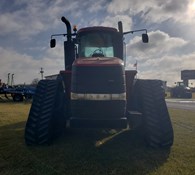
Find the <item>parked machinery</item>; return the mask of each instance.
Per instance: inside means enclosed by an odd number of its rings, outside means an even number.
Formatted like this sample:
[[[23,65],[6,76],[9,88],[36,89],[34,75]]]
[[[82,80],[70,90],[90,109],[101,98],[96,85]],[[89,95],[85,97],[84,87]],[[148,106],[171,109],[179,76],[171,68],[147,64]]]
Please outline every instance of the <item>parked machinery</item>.
[[[192,93],[189,87],[185,86],[184,82],[176,82],[176,86],[172,88],[171,89],[170,94],[171,98],[192,98]]]
[[[118,30],[114,28],[97,26],[95,27],[88,27],[77,30],[74,26],[72,34],[70,22],[64,17],[60,18],[67,28],[67,34],[56,34],[51,36],[50,46],[55,48],[56,40],[52,37],[60,36],[64,36],[68,39],[64,42],[65,62],[65,70],[60,71],[57,80],[41,80],[38,85],[29,114],[25,130],[25,140],[27,145],[33,145],[46,144],[50,143],[57,134],[61,133],[65,127],[80,128],[125,128],[129,127],[138,130],[142,132],[144,139],[149,146],[156,147],[170,147],[173,143],[173,130],[164,97],[164,93],[161,80],[135,80],[136,70],[125,70],[123,56],[123,39],[126,34],[143,31],[142,38],[144,44],[148,42],[147,30],[145,29],[123,32],[122,22],[118,22]]]

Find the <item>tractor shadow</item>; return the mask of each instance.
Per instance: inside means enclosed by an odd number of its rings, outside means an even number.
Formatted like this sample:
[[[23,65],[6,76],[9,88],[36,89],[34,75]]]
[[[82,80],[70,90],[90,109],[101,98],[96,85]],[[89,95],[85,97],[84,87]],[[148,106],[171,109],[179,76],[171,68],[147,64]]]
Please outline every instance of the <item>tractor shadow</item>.
[[[41,172],[46,165],[53,168],[47,170],[52,172],[53,170],[58,171],[62,174],[92,174],[110,174],[146,174],[156,170],[164,164],[169,156],[171,150],[167,149],[151,149],[146,146],[141,136],[135,132],[127,130],[122,130],[118,131],[114,130],[90,129],[67,129],[63,135],[55,140],[53,144],[42,146],[26,146],[24,140],[24,129],[26,121],[0,127],[1,136],[0,140],[4,140],[3,145],[9,149],[9,152],[15,152],[16,150],[25,161],[26,162],[18,162],[18,164],[24,164],[25,169],[29,169],[25,165],[32,163],[36,167],[41,161],[41,165],[38,166]],[[15,160],[14,156],[8,156],[11,162]],[[33,167],[31,166],[31,172]]]
[[[68,165],[71,161],[72,166],[74,164],[80,167],[80,171],[82,171],[84,162],[85,166],[85,170],[88,166],[87,172],[89,173],[92,165],[93,169],[101,168],[101,173],[99,174],[104,174],[103,172],[107,172],[105,174],[133,174],[131,173],[140,174],[146,174],[157,169],[163,165],[167,160],[170,153],[170,149],[154,149],[147,147],[141,135],[134,131],[126,130],[107,130],[79,129],[70,129],[66,131],[64,136],[57,140],[57,142],[53,145],[65,147],[63,153],[65,157],[71,157],[72,159],[67,162],[63,162]]]

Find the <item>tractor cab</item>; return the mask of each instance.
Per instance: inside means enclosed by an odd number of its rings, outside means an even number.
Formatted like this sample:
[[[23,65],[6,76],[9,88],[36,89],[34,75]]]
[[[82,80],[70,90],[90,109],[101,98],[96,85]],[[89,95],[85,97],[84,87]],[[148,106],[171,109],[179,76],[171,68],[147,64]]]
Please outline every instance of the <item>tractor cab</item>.
[[[179,87],[185,87],[185,86],[184,82],[175,82],[176,86]]]
[[[118,31],[116,28],[108,27],[97,26],[91,27],[81,28],[77,33],[77,29],[74,25],[73,31],[74,31],[72,34],[70,22],[64,17],[60,18],[64,24],[65,24],[67,29],[67,33],[65,34],[57,34],[51,35],[50,46],[52,48],[54,48],[56,44],[56,40],[53,37],[63,36],[68,38],[67,39],[64,43],[64,50],[65,66],[65,70],[71,70],[75,59],[82,58],[100,57],[113,58],[118,58],[124,61],[124,45],[123,38],[124,40],[124,35],[128,34],[132,34],[136,32],[145,32],[143,33],[142,34],[142,39],[143,43],[148,43],[149,40],[146,29],[135,30],[126,32],[123,32],[123,28],[122,23],[120,20],[118,23]]]
[[[80,58],[85,57],[83,58],[96,57],[105,57],[110,58],[117,57],[121,59],[122,59],[122,50],[123,42],[121,34],[115,29],[114,28],[100,27],[87,27],[89,28],[84,28],[79,30],[77,35],[78,47],[78,57]]]

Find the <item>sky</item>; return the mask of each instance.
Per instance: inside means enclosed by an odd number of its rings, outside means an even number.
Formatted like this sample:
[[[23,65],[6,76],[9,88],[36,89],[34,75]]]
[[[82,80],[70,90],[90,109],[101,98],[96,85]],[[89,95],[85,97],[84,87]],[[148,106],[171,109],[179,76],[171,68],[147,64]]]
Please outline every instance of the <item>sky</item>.
[[[167,82],[168,85],[173,86],[175,82],[180,80],[181,74],[181,70],[195,70],[195,0],[102,0],[80,0],[76,1],[68,0],[0,0],[0,79],[6,84],[8,73],[14,74],[14,84],[30,83],[37,78],[41,79],[40,69],[43,68],[45,76],[59,73],[59,71],[64,69],[64,63],[63,42],[65,38],[57,37],[57,47],[50,49],[49,44],[51,35],[57,33],[66,33],[65,25],[61,21],[61,17],[64,16],[69,19],[72,25],[77,25],[78,29],[83,27],[92,26],[105,26],[117,28],[117,22],[122,20],[124,31],[147,28],[149,37],[149,44],[141,43],[141,33],[131,34],[125,38],[127,54],[126,63],[126,69],[130,70],[136,68],[133,66],[137,60],[138,79],[160,79]],[[191,81],[191,86],[195,86],[195,80]]]

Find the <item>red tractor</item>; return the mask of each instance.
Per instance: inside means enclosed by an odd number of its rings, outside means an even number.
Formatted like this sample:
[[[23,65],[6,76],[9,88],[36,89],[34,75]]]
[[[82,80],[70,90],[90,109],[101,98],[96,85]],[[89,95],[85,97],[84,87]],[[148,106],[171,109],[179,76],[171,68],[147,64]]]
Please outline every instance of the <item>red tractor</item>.
[[[65,70],[60,71],[57,80],[41,80],[38,84],[33,100],[25,130],[25,140],[27,145],[31,145],[50,144],[55,137],[63,132],[65,127],[78,128],[128,128],[143,132],[143,138],[150,147],[170,147],[173,143],[173,129],[165,101],[164,96],[164,92],[161,80],[143,80],[135,79],[136,70],[125,70],[124,65],[124,45],[123,40],[125,34],[143,31],[142,40],[146,44],[148,41],[147,29],[135,30],[136,31],[123,32],[122,22],[118,22],[118,30],[110,27],[88,27],[77,30],[74,26],[72,34],[70,22],[64,17],[60,18],[67,28],[67,34],[56,34],[51,36],[50,44],[51,48],[55,47],[57,41],[52,37],[59,36],[63,36],[68,38],[64,43],[65,61]]]

